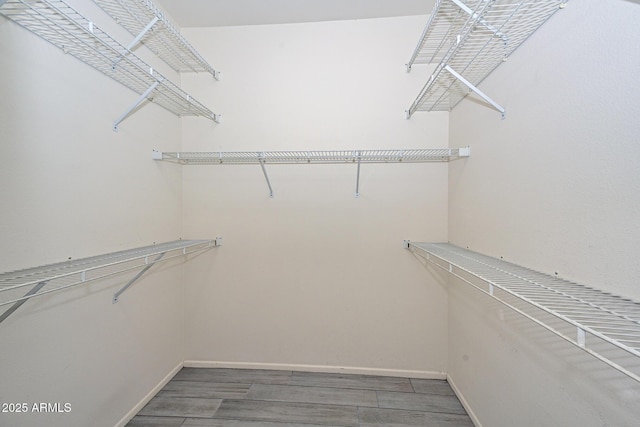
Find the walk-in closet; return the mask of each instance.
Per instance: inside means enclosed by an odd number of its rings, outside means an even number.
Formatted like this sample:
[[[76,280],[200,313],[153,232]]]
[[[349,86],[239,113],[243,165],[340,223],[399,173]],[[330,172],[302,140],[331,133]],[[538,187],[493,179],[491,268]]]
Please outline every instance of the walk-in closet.
[[[640,3],[636,0],[69,0],[0,0],[0,406],[0,427],[205,426],[229,427],[410,426],[469,427],[632,427],[640,425],[640,119]]]

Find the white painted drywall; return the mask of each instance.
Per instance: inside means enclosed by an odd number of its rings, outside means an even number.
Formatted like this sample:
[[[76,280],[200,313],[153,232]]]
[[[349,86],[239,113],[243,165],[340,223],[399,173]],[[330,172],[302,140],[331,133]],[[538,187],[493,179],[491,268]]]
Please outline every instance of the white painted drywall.
[[[181,170],[151,161],[151,149],[179,150],[180,119],[153,104],[146,106],[121,124],[118,134],[111,131],[111,123],[139,96],[0,16],[0,136],[2,151],[0,162],[0,271],[7,271],[112,252],[180,238],[181,225]],[[113,305],[110,298],[135,275],[135,271],[82,287],[30,300],[0,325],[0,403],[27,403],[29,413],[11,414],[0,412],[0,426],[113,426],[156,385],[183,360],[183,303],[181,262],[171,262],[153,268]],[[70,404],[70,413],[34,413],[33,403]],[[75,2],[93,17],[100,15],[91,2]]]
[[[483,90],[507,108],[507,120],[478,101],[464,100],[450,115],[451,146],[471,145],[473,158],[469,162],[451,164],[449,176],[449,238],[452,243],[552,274],[640,301],[638,250],[640,231],[640,179],[638,173],[640,122],[640,87],[636,70],[640,69],[639,33],[640,4],[621,0],[606,2],[586,0],[570,2],[537,32],[480,86]],[[503,314],[479,295],[463,289],[463,284],[451,282],[449,305],[449,373],[484,426],[603,426],[632,426],[639,420],[640,387],[632,382],[522,320]]]
[[[430,375],[446,371],[446,290],[424,274],[422,267],[402,246],[403,239],[447,241],[447,164],[368,165],[362,165],[360,198],[355,198],[356,165],[278,165],[266,166],[276,197],[269,199],[267,186],[259,166],[192,166],[183,168],[184,186],[183,216],[185,237],[219,232],[225,241],[213,260],[203,257],[195,261],[187,273],[186,316],[187,338],[186,359],[192,363],[333,370],[345,368],[360,372]],[[422,17],[265,26],[188,29],[184,32],[194,46],[222,71],[222,80],[216,83],[206,76],[183,76],[183,85],[223,114],[223,124],[209,131],[200,120],[183,120],[183,147],[185,151],[313,150],[442,147],[448,144],[448,115],[444,113],[404,120],[404,113],[425,81],[425,73],[406,74],[404,67],[426,20]]]

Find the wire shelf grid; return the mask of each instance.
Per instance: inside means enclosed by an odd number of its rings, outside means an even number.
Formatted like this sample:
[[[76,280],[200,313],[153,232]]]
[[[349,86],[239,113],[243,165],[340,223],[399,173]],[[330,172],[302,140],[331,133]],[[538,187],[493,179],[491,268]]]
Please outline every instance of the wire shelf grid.
[[[141,95],[154,85],[155,89],[148,94],[147,99],[152,101],[178,116],[198,116],[216,120],[218,116],[167,79],[87,19],[61,0],[7,0],[0,8],[0,14],[10,19],[100,72]]]
[[[159,262],[164,262],[174,258],[207,250],[215,245],[213,240],[179,240],[158,244],[96,256],[56,263],[25,269],[10,272],[0,273],[0,306],[7,311],[12,309],[6,305],[13,304],[19,304],[31,298],[47,294],[102,279],[125,272],[144,268]],[[5,311],[0,320],[4,320]]]
[[[472,90],[447,70],[446,65],[452,69],[473,85],[477,86],[496,68],[501,64],[534,32],[569,0],[479,0],[462,2],[461,0],[441,0],[436,3],[434,10],[408,65],[427,63],[439,63],[432,75],[408,110],[409,117],[417,111],[450,111]]]
[[[446,162],[455,158],[468,156],[468,149],[455,149],[421,149],[393,150],[345,150],[323,151],[274,151],[252,152],[156,152],[155,159],[177,162],[183,164],[255,164],[261,163],[268,164],[300,164],[371,163],[405,163],[428,162]]]
[[[151,0],[92,0],[133,36],[141,37],[140,42],[146,46],[173,69],[180,72],[209,72],[213,77],[218,78],[218,73],[189,43],[180,33],[178,29],[160,9]]]
[[[575,345],[640,383],[640,303],[596,289],[539,272],[446,243],[419,243],[409,242],[410,249],[422,255],[430,262],[497,300],[543,327]],[[629,362],[630,355],[633,361]]]

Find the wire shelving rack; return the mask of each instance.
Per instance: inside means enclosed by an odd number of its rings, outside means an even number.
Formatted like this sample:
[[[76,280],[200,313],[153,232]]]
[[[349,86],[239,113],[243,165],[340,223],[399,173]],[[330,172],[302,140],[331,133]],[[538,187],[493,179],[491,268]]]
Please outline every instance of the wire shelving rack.
[[[62,0],[6,0],[3,5],[0,1],[0,13],[69,54],[139,94],[140,98],[114,122],[113,129],[117,130],[118,125],[139,107],[145,101],[152,101],[178,116],[200,116],[218,122],[220,117],[163,76]]]
[[[211,66],[189,43],[180,33],[178,29],[156,5],[149,0],[92,0],[134,37],[128,47],[130,51],[139,43],[143,44],[175,70],[179,72],[209,72],[214,78],[219,79],[220,73]]]
[[[173,162],[184,165],[212,165],[235,164],[260,164],[269,190],[269,196],[273,198],[274,194],[266,169],[265,164],[357,164],[357,171],[355,197],[360,197],[360,167],[362,163],[406,163],[445,162],[470,156],[470,147],[463,148],[388,150],[346,150],[324,151],[273,151],[251,152],[165,152],[153,151],[152,156],[153,160],[161,160]]]
[[[447,149],[365,150],[304,151],[272,151],[250,152],[163,152],[153,151],[154,160],[162,160],[175,162],[186,165],[199,164],[213,165],[218,164],[257,164],[262,163],[285,164],[320,164],[343,163],[406,163],[429,162],[444,162],[461,157],[469,157],[470,148],[445,148]]]
[[[92,282],[126,272],[140,270],[138,274],[119,291],[114,296],[113,302],[117,302],[119,296],[151,267],[157,263],[164,262],[174,258],[207,250],[217,245],[219,240],[179,240],[85,258],[72,260],[4,273],[0,273],[0,322],[3,321],[29,299],[77,286],[88,284]]]
[[[437,0],[432,13],[410,60],[407,64],[408,71],[416,64],[438,64],[413,103],[407,111],[407,119],[417,111],[450,111],[465,97],[473,91],[504,116],[506,110],[477,87],[493,70],[505,61],[522,43],[557,11],[565,6],[568,0]]]
[[[484,255],[446,243],[421,243],[406,241],[406,247],[424,258],[431,264],[445,271],[551,332],[640,383],[640,303],[596,289],[568,281],[555,276],[542,273],[495,258]]]

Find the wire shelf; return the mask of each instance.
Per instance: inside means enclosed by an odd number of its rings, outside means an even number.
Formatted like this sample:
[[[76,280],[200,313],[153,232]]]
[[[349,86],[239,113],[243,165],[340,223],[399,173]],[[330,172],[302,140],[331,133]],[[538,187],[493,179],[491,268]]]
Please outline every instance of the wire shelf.
[[[203,251],[215,246],[215,240],[179,240],[175,241],[85,258],[57,263],[0,274],[0,323],[24,302],[29,299],[112,276],[120,273],[147,268],[156,263],[166,261],[176,257]]]
[[[432,264],[444,270],[550,331],[640,383],[640,303],[510,263],[445,243],[419,243],[409,242],[408,247],[413,251],[422,255]]]
[[[450,111],[472,90],[469,85],[477,86],[497,67],[501,64],[534,32],[558,10],[564,6],[568,0],[466,0],[438,0],[412,57],[407,66],[409,70],[413,64],[438,63],[437,67],[407,112],[409,117],[417,111]],[[453,70],[469,83],[467,84],[448,70]]]
[[[142,43],[176,71],[183,72],[208,72],[218,80],[219,74],[187,41],[173,24],[151,0],[92,0],[132,35],[136,37],[132,44]]]
[[[0,13],[76,58],[139,94],[145,99],[152,101],[178,116],[201,116],[218,122],[219,116],[214,113],[163,76],[64,2],[60,0],[7,0],[0,8]]]
[[[210,165],[219,164],[307,164],[356,163],[405,163],[428,162],[446,162],[452,159],[469,156],[470,148],[456,148],[452,149],[421,149],[393,150],[347,150],[325,151],[275,151],[251,152],[154,152],[153,159],[171,161],[187,165],[194,164]]]

